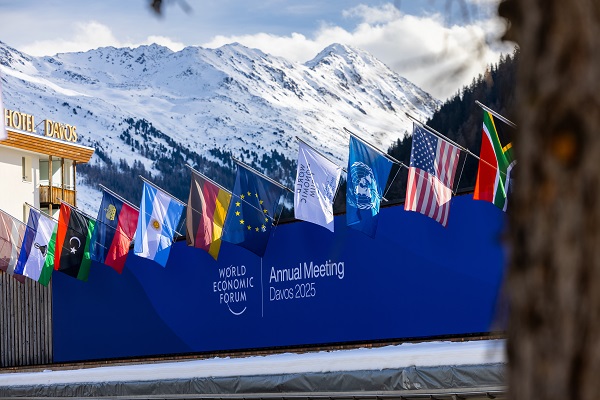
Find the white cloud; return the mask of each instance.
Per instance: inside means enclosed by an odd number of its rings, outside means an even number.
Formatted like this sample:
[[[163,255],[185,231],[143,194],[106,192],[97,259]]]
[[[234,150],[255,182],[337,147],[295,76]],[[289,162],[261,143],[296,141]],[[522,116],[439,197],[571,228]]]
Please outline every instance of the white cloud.
[[[398,8],[389,2],[379,7],[370,7],[366,5],[362,5],[343,11],[342,14],[345,18],[351,18],[356,17],[360,19],[365,23],[370,24],[388,23],[401,18],[402,14]]]
[[[392,69],[440,99],[444,99],[454,94],[462,87],[471,83],[473,77],[483,72],[488,64],[497,61],[501,51],[510,52],[513,46],[498,45],[497,37],[502,29],[498,20],[486,20],[464,25],[449,25],[440,14],[421,17],[404,14],[390,2],[377,7],[361,5],[343,11],[342,16],[348,20],[357,21],[353,28],[348,29],[325,23],[310,35],[298,33],[283,35],[260,33],[244,35],[219,35],[202,44],[203,47],[214,48],[234,42],[294,61],[305,62],[311,59],[327,46],[337,42],[363,49],[373,54]],[[24,52],[33,55],[51,55],[61,52],[83,51],[104,46],[127,47],[136,47],[143,44],[157,43],[176,51],[181,50],[185,45],[166,36],[149,36],[132,40],[116,37],[108,26],[95,21],[74,23],[71,30],[65,29],[63,33],[69,39],[40,40],[19,48]],[[475,2],[493,3],[498,0],[468,0]]]
[[[109,46],[119,46],[120,43],[108,27],[95,21],[79,22],[74,25],[74,31],[70,39],[55,39],[39,40],[32,43],[21,47],[22,51],[28,54],[36,56],[51,55],[62,52],[70,52],[85,51],[94,48]]]
[[[138,43],[129,42],[120,40],[114,35],[109,27],[96,21],[87,21],[74,24],[74,31],[70,39],[52,39],[36,41],[28,45],[22,46],[21,50],[27,54],[35,56],[53,55],[59,53],[85,51],[96,48],[110,46],[119,47],[137,47],[141,45],[155,43],[169,48],[174,51],[178,51],[186,47],[183,43],[175,41],[165,36],[150,36]]]
[[[258,48],[267,53],[284,57],[294,61],[305,62],[312,58],[321,50],[332,43],[342,43],[368,51],[394,70],[440,99],[444,99],[454,94],[462,87],[471,83],[473,78],[484,71],[487,65],[497,61],[501,52],[511,52],[512,45],[499,44],[497,38],[500,31],[500,24],[496,21],[483,21],[462,26],[457,25],[445,26],[443,19],[438,15],[419,17],[403,14],[390,3],[379,7],[360,6],[344,11],[344,16],[351,18],[358,18],[360,22],[350,31],[337,26],[324,25],[310,38],[298,33],[287,36],[278,36],[261,33],[252,35],[228,36],[218,36],[201,46],[213,48],[232,42],[238,42],[249,47]]]

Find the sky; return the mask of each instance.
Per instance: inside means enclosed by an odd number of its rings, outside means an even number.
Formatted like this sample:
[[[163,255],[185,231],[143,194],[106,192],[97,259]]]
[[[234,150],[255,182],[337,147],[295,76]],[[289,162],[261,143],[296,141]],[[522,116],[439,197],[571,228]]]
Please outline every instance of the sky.
[[[234,42],[294,61],[305,63],[331,43],[342,43],[371,53],[393,70],[441,100],[451,97],[485,70],[486,66],[498,61],[500,54],[513,52],[514,44],[501,42],[499,38],[504,28],[503,21],[496,16],[497,0],[305,0],[301,2],[288,0],[163,0],[163,13],[159,16],[150,9],[148,0],[18,0],[0,0],[0,13],[3,22],[0,26],[0,41],[32,56],[52,55],[63,52],[84,51],[106,46],[123,47],[136,47],[144,44],[157,43],[178,51],[187,46],[214,48]]]

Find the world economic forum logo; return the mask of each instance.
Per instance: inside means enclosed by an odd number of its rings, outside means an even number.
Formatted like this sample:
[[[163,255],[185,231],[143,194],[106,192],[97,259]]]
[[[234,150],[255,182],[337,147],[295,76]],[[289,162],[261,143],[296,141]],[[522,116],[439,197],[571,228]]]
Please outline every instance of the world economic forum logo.
[[[231,265],[227,267],[218,268],[218,278],[213,281],[213,293],[218,294],[219,303],[226,305],[231,314],[238,316],[243,314],[247,309],[249,302],[249,295],[254,291],[255,285],[253,274],[248,271],[245,265]]]
[[[350,168],[350,180],[349,184],[351,188],[351,192],[352,196],[349,196],[348,201],[357,208],[365,210],[370,209],[377,208],[381,198],[381,196],[378,191],[375,177],[371,168],[363,162],[354,162]]]

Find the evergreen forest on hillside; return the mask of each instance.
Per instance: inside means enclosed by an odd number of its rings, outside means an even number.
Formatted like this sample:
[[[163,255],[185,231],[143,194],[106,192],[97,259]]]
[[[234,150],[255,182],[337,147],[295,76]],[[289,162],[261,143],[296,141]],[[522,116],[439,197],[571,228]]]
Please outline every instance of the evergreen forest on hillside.
[[[440,108],[425,124],[478,156],[480,151],[483,121],[483,110],[474,101],[478,101],[510,120],[514,120],[514,87],[516,80],[518,53],[512,55],[502,56],[498,64],[490,66],[485,74],[477,77],[473,82],[443,104]],[[478,159],[462,151],[457,169],[454,188],[457,193],[472,191],[476,181],[478,166]],[[395,165],[390,175],[386,197],[391,202],[404,201],[408,173],[402,167],[394,180],[394,175],[399,167]],[[388,149],[388,154],[407,165],[410,165],[412,138],[408,137],[399,140]],[[495,124],[499,137],[503,146],[512,141],[513,128],[496,119]]]
[[[102,162],[93,165],[84,163],[77,168],[86,183],[95,187],[100,183],[135,204],[140,204],[142,185],[139,176],[143,176],[181,200],[187,201],[191,176],[186,163],[226,188],[233,188],[235,177],[235,168],[232,156],[263,172],[271,178],[293,188],[296,171],[296,160],[289,160],[275,150],[260,156],[253,152],[233,155],[225,149],[214,149],[210,151],[211,160],[177,143],[146,120],[124,120],[125,129],[120,134],[121,141],[152,160],[159,174],[153,176],[139,160],[130,165],[126,160],[112,161],[100,143],[95,144],[96,154]],[[443,104],[426,124],[478,156],[480,150],[482,129],[483,111],[475,102],[477,100],[509,119],[513,116],[514,94],[518,56],[516,52],[512,55],[502,56],[498,64],[490,66],[485,74],[475,78],[473,82]],[[456,174],[455,187],[457,193],[472,190],[475,184],[478,162],[476,158],[462,152]],[[407,170],[394,164],[389,178],[383,206],[403,201],[407,182]],[[408,136],[398,141],[387,150],[389,155],[409,166],[412,140]],[[342,182],[335,199],[334,212],[339,213],[345,211],[345,182]],[[511,128],[496,120],[496,126],[503,146],[510,142]],[[281,219],[293,218],[293,209],[284,206]],[[291,195],[287,193],[286,204],[294,203]]]

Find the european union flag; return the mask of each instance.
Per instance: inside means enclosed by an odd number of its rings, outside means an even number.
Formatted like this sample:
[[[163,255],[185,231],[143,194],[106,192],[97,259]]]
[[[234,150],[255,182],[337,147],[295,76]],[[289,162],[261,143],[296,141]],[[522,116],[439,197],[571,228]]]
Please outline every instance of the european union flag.
[[[273,222],[282,192],[281,188],[246,168],[242,165],[238,164],[236,179],[228,212],[225,223],[225,229],[223,240],[243,247],[261,257],[264,255],[273,224]]]
[[[380,204],[392,165],[391,161],[378,152],[351,135],[348,167],[347,192],[346,196],[347,200],[346,211],[347,225],[374,238],[377,226]]]

